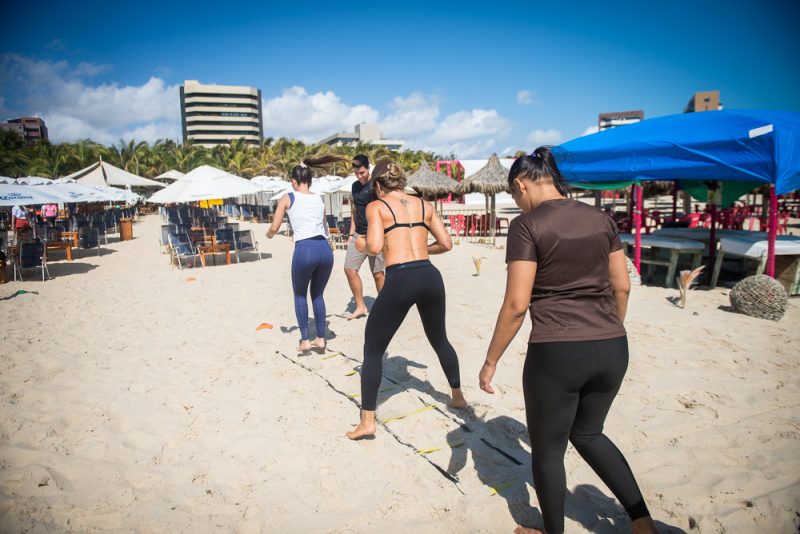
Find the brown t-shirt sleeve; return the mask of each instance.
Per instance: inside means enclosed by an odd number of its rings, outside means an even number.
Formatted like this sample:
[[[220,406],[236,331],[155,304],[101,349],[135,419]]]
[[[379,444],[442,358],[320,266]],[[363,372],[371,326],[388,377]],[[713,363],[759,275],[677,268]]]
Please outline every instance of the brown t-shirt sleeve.
[[[618,234],[618,229],[616,224],[614,220],[608,217],[609,236],[610,248],[610,252],[615,252],[622,249],[623,246]]]
[[[509,227],[506,252],[506,263],[519,260],[537,262],[537,249],[532,227],[529,222],[523,219],[523,217],[518,217],[511,221]]]

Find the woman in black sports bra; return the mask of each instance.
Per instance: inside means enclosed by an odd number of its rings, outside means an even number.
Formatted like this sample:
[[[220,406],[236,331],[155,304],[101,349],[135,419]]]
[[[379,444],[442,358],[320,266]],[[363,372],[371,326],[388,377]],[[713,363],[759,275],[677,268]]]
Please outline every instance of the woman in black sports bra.
[[[443,253],[452,249],[452,240],[436,211],[422,199],[404,193],[406,178],[402,169],[396,164],[383,161],[377,164],[372,174],[378,199],[367,206],[368,233],[356,242],[356,247],[372,256],[383,252],[386,268],[385,284],[377,298],[368,317],[365,332],[364,357],[361,373],[361,392],[362,406],[360,422],[352,431],[345,433],[351,439],[358,439],[374,435],[376,430],[375,415],[378,392],[382,376],[382,358],[392,338],[402,323],[411,307],[416,304],[428,340],[435,351],[452,390],[451,407],[460,408],[467,404],[460,389],[458,356],[447,338],[445,320],[445,291],[441,274],[429,261],[429,255]],[[428,244],[428,232],[434,236],[435,242]]]

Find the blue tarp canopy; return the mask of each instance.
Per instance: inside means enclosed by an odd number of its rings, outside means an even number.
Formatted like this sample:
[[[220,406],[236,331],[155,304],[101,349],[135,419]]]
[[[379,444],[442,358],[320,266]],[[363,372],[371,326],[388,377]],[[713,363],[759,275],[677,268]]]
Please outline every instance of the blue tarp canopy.
[[[578,186],[591,183],[601,188],[604,184],[650,180],[711,180],[749,182],[755,184],[775,184],[778,195],[800,189],[800,113],[793,112],[750,110],[723,110],[707,112],[687,113],[650,119],[571,140],[552,149],[565,180]]]

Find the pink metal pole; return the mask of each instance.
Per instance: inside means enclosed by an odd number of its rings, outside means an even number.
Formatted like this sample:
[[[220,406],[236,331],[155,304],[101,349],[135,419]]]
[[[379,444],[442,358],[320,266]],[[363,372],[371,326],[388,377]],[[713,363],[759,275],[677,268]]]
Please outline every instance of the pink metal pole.
[[[717,248],[716,228],[717,218],[716,199],[711,200],[710,210],[711,222],[709,230],[709,267],[706,272],[709,276],[709,281],[715,267]],[[711,193],[709,191],[709,197],[711,197]]]
[[[642,219],[643,197],[643,191],[642,187],[638,185],[633,185],[633,195],[635,199],[634,213],[635,235],[634,264],[637,270],[641,275],[641,270],[640,266],[641,262],[641,239]]]
[[[673,196],[672,215],[672,221],[674,222],[677,218],[677,204],[678,190],[678,186],[677,181],[673,181],[672,196]]]
[[[777,235],[777,222],[778,202],[774,183],[770,188],[770,194],[768,226],[768,252],[765,273],[771,277],[775,278],[775,246]]]

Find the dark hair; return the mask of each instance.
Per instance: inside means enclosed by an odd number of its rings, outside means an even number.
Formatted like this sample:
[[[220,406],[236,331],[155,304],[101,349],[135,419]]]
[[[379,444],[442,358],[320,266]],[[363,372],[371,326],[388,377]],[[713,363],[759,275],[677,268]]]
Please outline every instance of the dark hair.
[[[355,166],[361,166],[369,168],[369,160],[367,156],[365,155],[359,154],[361,155],[357,155],[353,158],[352,163]]]
[[[305,157],[301,162],[301,164],[294,167],[291,172],[290,177],[298,183],[310,185],[312,182],[312,168],[321,168],[331,163],[344,161],[347,158],[337,155],[325,155],[317,157]]]
[[[513,187],[513,183],[515,179],[526,179],[534,182],[548,180],[552,180],[557,191],[564,196],[571,197],[567,184],[559,170],[552,152],[549,148],[543,146],[534,150],[530,156],[522,156],[516,159],[509,172],[508,179],[509,187]]]
[[[397,164],[389,160],[381,160],[376,165],[372,172],[372,176],[375,181],[380,184],[381,188],[386,191],[403,190],[407,183],[407,181],[404,170]]]

